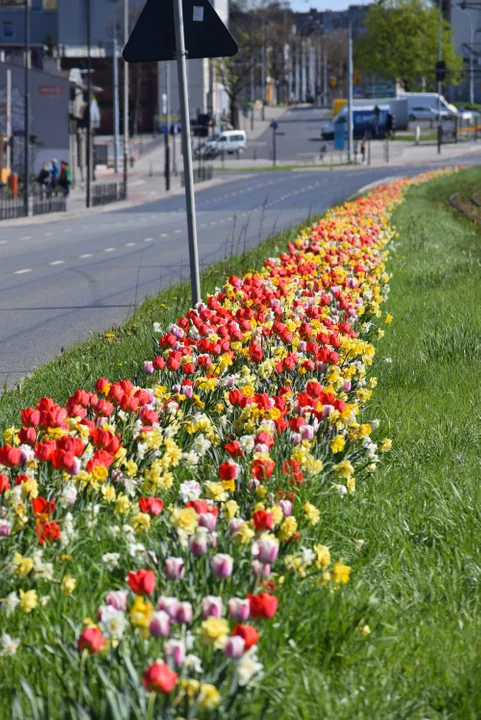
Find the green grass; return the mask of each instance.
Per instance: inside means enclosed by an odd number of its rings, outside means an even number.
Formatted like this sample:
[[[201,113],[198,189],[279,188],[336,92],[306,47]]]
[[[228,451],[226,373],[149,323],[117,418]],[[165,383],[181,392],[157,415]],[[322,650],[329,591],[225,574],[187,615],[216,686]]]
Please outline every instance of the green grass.
[[[144,359],[151,359],[155,353],[153,342],[153,322],[159,322],[164,327],[181,317],[190,306],[190,283],[173,285],[156,296],[143,302],[126,321],[111,329],[115,337],[108,337],[109,331],[93,336],[91,340],[76,345],[63,352],[51,362],[42,366],[13,389],[5,389],[0,397],[0,432],[14,424],[18,425],[21,409],[33,405],[43,396],[52,397],[61,404],[78,388],[92,389],[98,377],[107,376],[113,381],[125,378],[139,378],[139,369]],[[231,274],[243,274],[247,269],[260,267],[267,257],[283,251],[288,241],[296,237],[299,227],[304,227],[304,223],[300,226],[289,229],[267,239],[250,251],[242,252],[242,239],[232,245],[227,243],[225,250],[226,259],[210,267],[203,272],[201,281],[203,297],[212,292]]]
[[[269,682],[275,700],[265,717],[293,719],[332,718],[336,720],[405,718],[426,719],[475,719],[481,717],[481,555],[481,469],[479,443],[481,436],[481,312],[481,230],[450,209],[446,198],[460,188],[471,194],[481,179],[480,169],[473,169],[409,190],[406,201],[393,214],[400,236],[388,270],[393,273],[392,291],[387,308],[396,318],[379,345],[374,371],[378,381],[369,416],[381,418],[380,436],[392,436],[394,443],[391,461],[351,498],[330,500],[324,509],[321,536],[353,567],[352,582],[339,597],[295,596],[282,609],[277,638],[279,664]],[[369,623],[372,633],[363,639],[357,624]],[[295,627],[294,644],[287,646],[284,634]],[[352,538],[365,540],[362,550],[357,550]],[[247,715],[257,718],[258,706]]]

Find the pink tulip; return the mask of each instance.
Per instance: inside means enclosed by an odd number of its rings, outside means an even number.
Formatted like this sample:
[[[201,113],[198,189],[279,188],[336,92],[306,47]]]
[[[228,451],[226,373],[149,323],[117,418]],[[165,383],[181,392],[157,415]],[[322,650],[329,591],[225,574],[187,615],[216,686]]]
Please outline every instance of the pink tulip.
[[[180,602],[174,597],[160,596],[157,603],[157,610],[163,610],[168,614],[170,618],[174,620],[176,617]]]
[[[223,611],[223,605],[222,598],[215,596],[207,596],[202,599],[201,604],[201,615],[203,619],[207,619],[210,615],[216,618],[221,618]]]
[[[151,635],[156,638],[163,638],[168,637],[170,630],[170,619],[168,614],[164,610],[160,610],[153,613],[151,619],[149,626],[149,631]]]
[[[111,606],[120,611],[126,611],[127,607],[127,600],[128,592],[119,590],[109,592],[106,597],[106,603]]]
[[[193,610],[191,604],[188,602],[180,602],[176,613],[175,618],[176,622],[180,624],[191,624],[193,617]]]
[[[238,636],[232,636],[228,638],[228,639],[224,647],[224,654],[228,657],[234,659],[240,658],[243,654],[245,646],[245,641],[242,637]]]
[[[171,639],[165,643],[165,654],[167,659],[172,659],[175,665],[179,666],[183,664],[185,657],[185,645],[183,641],[179,640]]]
[[[229,618],[238,622],[242,622],[246,621],[249,617],[250,613],[250,605],[248,599],[236,598],[231,598],[228,603],[228,612]]]
[[[217,517],[212,513],[201,513],[198,518],[198,522],[200,527],[206,528],[209,532],[213,532],[216,527],[216,523]]]
[[[233,569],[233,559],[230,555],[226,554],[216,554],[212,559],[212,571],[215,576],[219,578],[226,578],[231,576]]]
[[[168,557],[165,562],[165,569],[166,579],[171,580],[178,581],[183,579],[185,571],[183,558],[172,557]]]

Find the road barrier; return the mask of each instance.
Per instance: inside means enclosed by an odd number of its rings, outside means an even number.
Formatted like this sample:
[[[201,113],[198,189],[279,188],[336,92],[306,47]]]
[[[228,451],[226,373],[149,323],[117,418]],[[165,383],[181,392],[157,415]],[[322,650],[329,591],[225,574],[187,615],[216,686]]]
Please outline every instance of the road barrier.
[[[193,169],[193,173],[194,179],[194,183],[199,183],[205,181],[211,180],[213,176],[213,166],[209,165],[204,165]],[[184,175],[185,174],[181,173],[181,182],[182,188],[184,185]]]
[[[127,190],[123,182],[118,183],[106,183],[92,186],[92,205],[97,206],[109,204],[127,199]]]

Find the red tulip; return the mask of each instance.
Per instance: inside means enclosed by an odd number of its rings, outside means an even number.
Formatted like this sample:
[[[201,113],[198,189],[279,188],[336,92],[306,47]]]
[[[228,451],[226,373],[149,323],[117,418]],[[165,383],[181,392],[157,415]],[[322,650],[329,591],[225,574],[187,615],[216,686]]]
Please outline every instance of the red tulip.
[[[142,513],[146,513],[152,516],[155,516],[161,513],[163,508],[163,500],[159,498],[149,497],[139,498],[139,507]]]
[[[142,682],[145,688],[149,691],[166,694],[170,693],[174,687],[178,678],[178,674],[170,669],[166,664],[156,661],[144,671]]]
[[[154,591],[156,583],[156,576],[152,570],[142,569],[136,572],[129,572],[127,579],[129,585],[133,592],[138,595],[146,595],[150,594]]]
[[[271,619],[275,614],[278,607],[278,598],[265,592],[255,595],[247,594],[250,605],[250,609],[251,617],[258,619]]]
[[[252,519],[256,530],[270,530],[273,526],[274,522],[274,518],[273,513],[263,510],[259,510],[253,513]]]
[[[260,633],[257,632],[253,626],[239,624],[233,629],[232,634],[234,636],[239,636],[243,638],[245,642],[244,650],[246,651],[250,649],[251,647],[257,643],[260,637]]]
[[[96,627],[87,627],[82,633],[78,639],[77,644],[79,651],[88,650],[89,653],[94,654],[98,652],[104,645],[106,641],[99,629]]]

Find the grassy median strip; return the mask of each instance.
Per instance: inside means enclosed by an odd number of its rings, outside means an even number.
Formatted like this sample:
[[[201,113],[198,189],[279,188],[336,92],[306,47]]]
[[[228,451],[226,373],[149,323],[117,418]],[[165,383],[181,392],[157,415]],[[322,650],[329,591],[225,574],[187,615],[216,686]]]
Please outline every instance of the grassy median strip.
[[[369,416],[381,418],[381,435],[394,438],[390,463],[351,497],[327,500],[334,505],[325,517],[334,519],[323,531],[324,540],[334,543],[352,569],[351,593],[325,602],[311,595],[302,606],[284,605],[278,641],[280,664],[278,674],[271,682],[274,705],[265,717],[301,719],[316,718],[356,719],[363,718],[479,718],[481,714],[481,565],[480,558],[481,532],[480,440],[481,436],[481,234],[479,228],[455,213],[448,203],[448,196],[460,189],[469,197],[481,180],[481,170],[473,169],[412,188],[393,216],[400,236],[387,268],[393,274],[391,295],[386,308],[395,318],[377,349],[374,373],[378,380]],[[295,626],[296,643],[284,647],[280,638]],[[308,618],[318,616],[315,633]]]
[[[113,381],[128,378],[140,380],[139,371],[142,359],[151,359],[157,352],[154,348],[153,323],[160,323],[164,328],[184,314],[190,306],[190,283],[173,282],[167,289],[141,303],[124,322],[66,350],[52,361],[41,366],[18,386],[0,395],[0,431],[18,422],[22,408],[35,405],[41,396],[53,397],[56,402],[63,403],[78,388],[92,388],[99,377],[107,376]],[[283,231],[260,242],[263,231],[259,230],[259,244],[251,250],[243,251],[244,231],[239,227],[236,236],[225,241],[225,260],[212,265],[204,271],[201,279],[203,296],[214,292],[215,288],[222,285],[230,274],[243,275],[249,268],[259,268],[267,257],[277,255],[285,249],[287,243],[295,238],[308,221]]]

